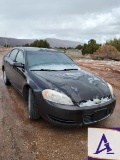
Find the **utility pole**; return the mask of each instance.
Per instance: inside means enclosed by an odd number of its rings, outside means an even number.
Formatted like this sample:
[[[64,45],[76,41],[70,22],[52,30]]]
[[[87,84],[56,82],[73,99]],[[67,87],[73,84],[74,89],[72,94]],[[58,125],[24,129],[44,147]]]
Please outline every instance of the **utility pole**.
[[[5,45],[7,49],[7,42],[6,31],[5,33]]]

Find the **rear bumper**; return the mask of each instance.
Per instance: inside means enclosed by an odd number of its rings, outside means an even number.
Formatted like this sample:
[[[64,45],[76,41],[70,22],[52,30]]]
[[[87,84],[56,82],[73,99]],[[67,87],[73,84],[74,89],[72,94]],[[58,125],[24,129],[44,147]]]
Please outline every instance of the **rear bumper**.
[[[57,125],[64,126],[82,126],[92,124],[103,120],[107,118],[113,113],[116,102],[116,98],[114,96],[111,100],[105,103],[100,105],[100,104],[96,106],[84,107],[83,108],[76,106],[71,106],[56,104],[51,102],[45,101],[43,99],[42,103],[38,104],[38,106],[40,110],[40,114],[43,118],[52,123]]]

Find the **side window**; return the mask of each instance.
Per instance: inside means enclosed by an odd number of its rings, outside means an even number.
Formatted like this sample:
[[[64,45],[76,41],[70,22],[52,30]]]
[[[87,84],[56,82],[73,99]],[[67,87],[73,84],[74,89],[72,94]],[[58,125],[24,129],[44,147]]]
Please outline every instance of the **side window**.
[[[16,57],[16,62],[18,62],[24,64],[24,59],[23,52],[21,51],[19,51]]]
[[[11,60],[14,60],[18,51],[19,50],[15,49],[11,51],[10,56],[9,56]]]

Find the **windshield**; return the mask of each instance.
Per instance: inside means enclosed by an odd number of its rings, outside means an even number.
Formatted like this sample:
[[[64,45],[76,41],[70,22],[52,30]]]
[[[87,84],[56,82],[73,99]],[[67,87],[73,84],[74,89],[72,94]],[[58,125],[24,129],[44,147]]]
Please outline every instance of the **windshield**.
[[[50,70],[57,70],[74,69],[79,69],[77,65],[69,58],[63,53],[61,51],[60,53],[58,52],[52,51],[54,52],[50,51],[51,52],[45,51],[30,51],[32,52],[28,52],[27,57],[28,61],[28,65],[30,69],[35,70],[39,70],[43,69]]]

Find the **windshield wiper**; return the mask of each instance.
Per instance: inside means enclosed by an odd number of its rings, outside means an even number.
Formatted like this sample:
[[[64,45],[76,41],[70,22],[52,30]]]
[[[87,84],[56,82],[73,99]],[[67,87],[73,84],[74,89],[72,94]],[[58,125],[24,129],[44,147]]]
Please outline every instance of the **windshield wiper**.
[[[68,69],[58,70],[46,69],[30,69],[30,71],[64,71],[75,70],[79,70],[77,69]]]
[[[45,69],[30,69],[30,71],[57,71],[57,70]]]
[[[71,68],[73,69],[64,69],[61,71],[66,71],[73,70],[77,70],[79,69],[75,69]]]

